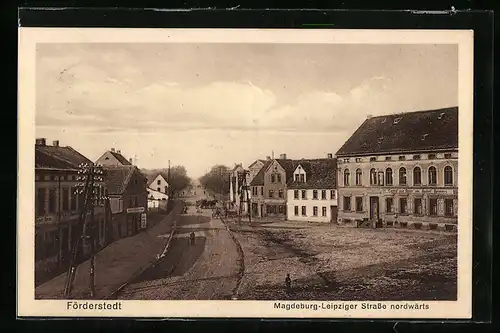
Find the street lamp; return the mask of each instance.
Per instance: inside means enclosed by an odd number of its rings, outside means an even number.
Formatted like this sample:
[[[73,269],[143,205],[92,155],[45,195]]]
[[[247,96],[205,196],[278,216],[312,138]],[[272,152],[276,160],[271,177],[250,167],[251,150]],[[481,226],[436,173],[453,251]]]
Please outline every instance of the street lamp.
[[[77,181],[75,192],[76,195],[83,197],[84,201],[80,211],[80,217],[79,221],[80,225],[79,236],[73,245],[71,263],[68,271],[64,294],[66,297],[70,295],[75,276],[76,264],[80,248],[80,240],[87,240],[90,244],[90,259],[89,282],[90,296],[95,297],[95,252],[96,230],[94,216],[96,206],[105,206],[105,202],[109,199],[104,190],[103,182],[104,180],[104,173],[102,165],[90,163],[81,163],[78,170]],[[88,213],[90,213],[90,222],[86,218]]]

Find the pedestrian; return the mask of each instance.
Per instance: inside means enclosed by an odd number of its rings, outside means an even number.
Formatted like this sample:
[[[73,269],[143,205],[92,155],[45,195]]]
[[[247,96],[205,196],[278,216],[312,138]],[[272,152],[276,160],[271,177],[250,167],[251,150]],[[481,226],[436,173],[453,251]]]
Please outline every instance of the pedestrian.
[[[194,232],[191,232],[190,237],[191,246],[192,245],[196,244],[195,243],[195,236]]]
[[[291,291],[291,280],[290,275],[288,272],[285,279],[285,285],[287,294],[289,294]]]

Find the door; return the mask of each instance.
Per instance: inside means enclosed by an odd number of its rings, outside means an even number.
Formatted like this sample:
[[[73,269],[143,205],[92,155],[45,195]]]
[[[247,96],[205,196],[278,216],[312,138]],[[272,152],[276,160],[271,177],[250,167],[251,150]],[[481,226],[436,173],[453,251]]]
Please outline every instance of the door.
[[[375,220],[377,223],[379,220],[379,197],[370,197],[370,220]]]
[[[331,217],[330,222],[336,222],[337,218],[337,206],[331,205],[330,208],[330,215]]]
[[[260,217],[263,217],[264,215],[264,206],[262,203],[260,206]]]

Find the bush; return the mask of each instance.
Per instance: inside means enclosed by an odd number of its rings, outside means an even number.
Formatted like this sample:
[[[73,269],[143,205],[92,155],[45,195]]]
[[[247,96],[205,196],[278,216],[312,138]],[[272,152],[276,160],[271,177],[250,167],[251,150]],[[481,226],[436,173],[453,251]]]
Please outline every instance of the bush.
[[[415,223],[414,226],[415,229],[421,229],[422,227],[422,223]]]

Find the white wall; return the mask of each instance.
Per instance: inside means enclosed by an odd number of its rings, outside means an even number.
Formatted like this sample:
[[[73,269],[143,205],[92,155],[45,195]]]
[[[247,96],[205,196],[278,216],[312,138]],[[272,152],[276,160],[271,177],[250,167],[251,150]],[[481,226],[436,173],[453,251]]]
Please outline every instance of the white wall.
[[[160,189],[159,191],[163,193],[167,193],[164,188],[169,186],[167,182],[163,177],[163,176],[159,174],[150,184],[149,186],[150,188],[155,190],[157,192],[159,187]],[[160,184],[158,184],[158,182],[159,180]]]
[[[295,189],[287,189],[287,219],[293,221],[331,222],[331,211],[330,206],[334,206],[337,207],[338,203],[338,195],[337,190],[334,190],[334,199],[331,199],[330,194],[330,189],[326,189],[326,200],[321,199],[321,190],[318,190],[318,199],[313,199],[313,189],[305,190],[307,199],[302,199],[302,190],[299,189],[299,198],[295,200],[294,193]],[[313,207],[318,207],[318,216],[313,216]],[[306,206],[306,216],[302,216],[302,206]],[[326,216],[322,216],[322,207],[326,207]],[[295,215],[295,206],[298,206],[298,216]]]

